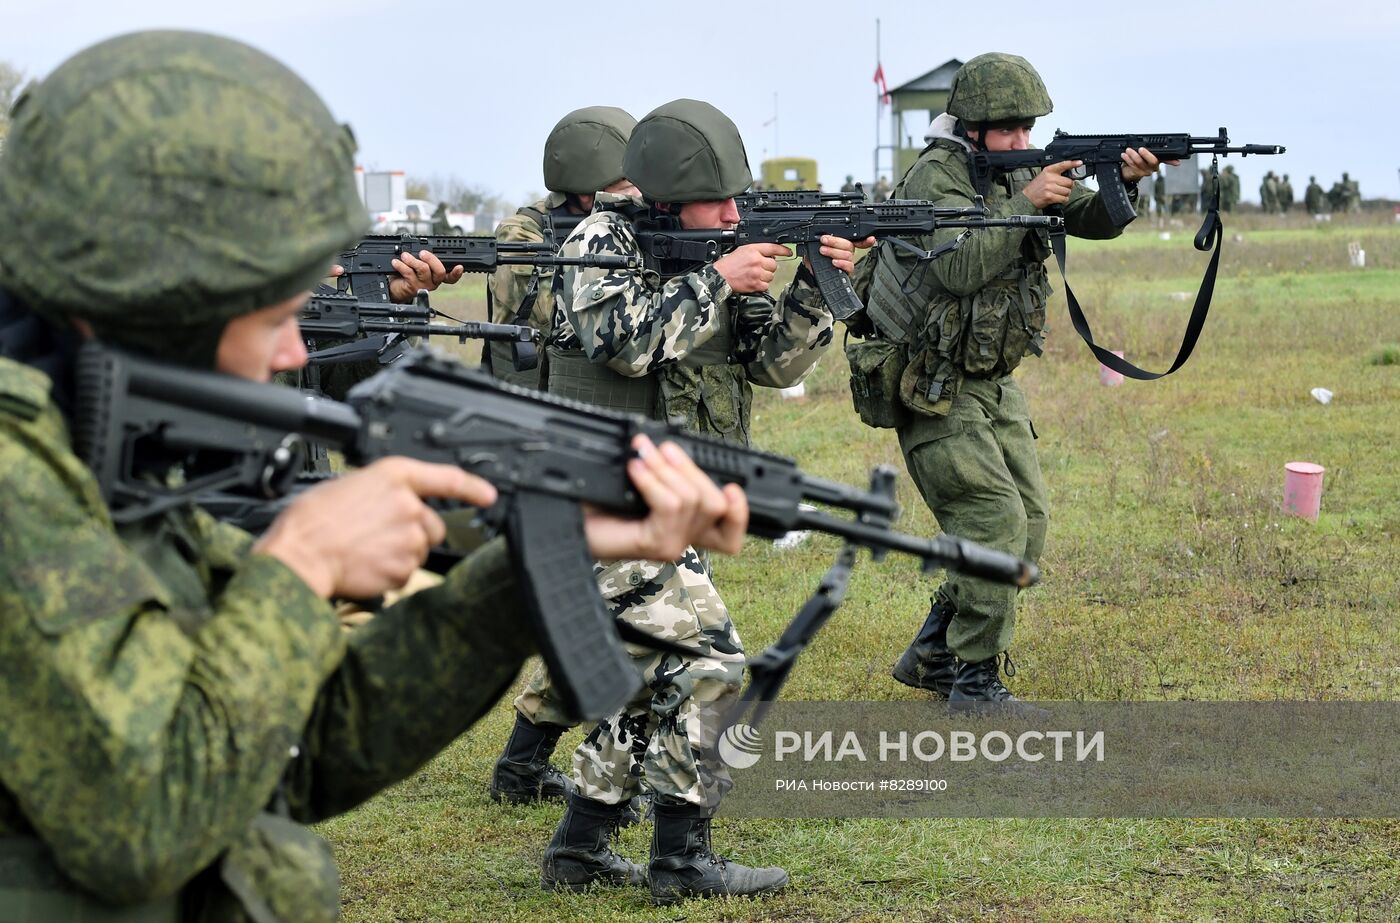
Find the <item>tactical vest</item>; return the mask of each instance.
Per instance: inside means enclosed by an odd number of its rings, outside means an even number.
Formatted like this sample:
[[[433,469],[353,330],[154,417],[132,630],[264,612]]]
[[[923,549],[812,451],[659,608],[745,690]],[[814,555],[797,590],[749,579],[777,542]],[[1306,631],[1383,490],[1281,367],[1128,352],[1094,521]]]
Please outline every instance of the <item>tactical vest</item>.
[[[651,374],[635,377],[624,376],[603,364],[590,361],[582,351],[552,345],[546,350],[547,388],[551,393],[626,412],[640,413],[657,420],[679,420],[688,430],[749,445],[752,390],[742,365],[736,360],[729,300],[715,303],[717,331],[706,343],[688,353],[683,359]],[[666,282],[696,268],[684,262],[662,261],[643,251],[644,283],[657,293]],[[646,208],[625,204],[611,209],[635,226],[644,226],[655,217]]]
[[[877,259],[871,275],[866,311],[881,338],[906,345],[911,360],[901,391],[905,403],[916,412],[945,414],[963,378],[999,378],[1013,371],[1025,356],[1042,354],[1049,284],[1043,261],[1051,254],[1046,241],[1038,232],[1027,232],[1023,239],[1021,255],[975,292],[962,297],[942,290],[926,264],[885,243],[871,256]],[[995,209],[1034,177],[1033,170],[1018,170],[994,180],[985,194],[988,206]],[[966,152],[952,141],[940,138],[924,149],[921,160],[944,150],[964,159]],[[903,195],[903,179],[894,196]]]
[[[727,302],[715,304],[717,330],[714,336],[676,363],[651,374],[635,377],[625,376],[598,362],[591,361],[581,350],[548,347],[548,390],[552,393],[625,412],[638,413],[659,420],[680,420],[686,429],[748,445],[752,392],[742,365],[734,360],[730,311]]]

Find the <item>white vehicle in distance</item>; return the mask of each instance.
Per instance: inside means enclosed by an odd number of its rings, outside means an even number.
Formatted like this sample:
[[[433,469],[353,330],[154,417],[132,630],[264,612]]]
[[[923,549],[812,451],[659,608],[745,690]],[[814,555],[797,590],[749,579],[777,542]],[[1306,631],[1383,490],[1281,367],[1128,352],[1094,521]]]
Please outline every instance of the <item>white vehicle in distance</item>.
[[[371,213],[371,233],[378,234],[408,233],[425,236],[432,233],[433,216],[438,204],[425,200],[407,199],[401,210]],[[446,217],[450,226],[450,234],[458,236],[475,232],[475,214],[449,210]]]

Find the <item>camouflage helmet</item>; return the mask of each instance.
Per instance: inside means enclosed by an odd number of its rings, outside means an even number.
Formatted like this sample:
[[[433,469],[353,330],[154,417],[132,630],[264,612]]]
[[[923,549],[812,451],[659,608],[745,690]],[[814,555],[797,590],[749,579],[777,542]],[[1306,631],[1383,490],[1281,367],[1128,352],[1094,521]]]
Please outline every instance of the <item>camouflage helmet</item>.
[[[953,78],[946,111],[963,122],[976,125],[1038,118],[1052,112],[1053,105],[1041,77],[1027,60],[1019,56],[1001,53],[987,53],[975,57],[962,65]]]
[[[593,194],[625,177],[622,162],[627,142],[637,122],[628,112],[616,107],[596,106],[578,109],[566,114],[553,128],[545,143],[543,169],[545,187],[553,192],[583,194]]]
[[[298,76],[260,51],[226,38],[193,32],[151,31],[117,37],[81,51],[19,97],[0,165],[0,282],[45,317],[85,319],[100,338],[140,351],[197,366],[212,367],[222,329],[231,318],[292,298],[327,274],[334,255],[366,230],[367,215],[353,184],[354,138]]]
[[[690,99],[678,99],[658,107],[639,122],[627,146],[623,164],[625,174],[650,201],[680,203],[728,199],[744,192],[753,182],[744,146],[736,126],[729,118],[709,103]]]

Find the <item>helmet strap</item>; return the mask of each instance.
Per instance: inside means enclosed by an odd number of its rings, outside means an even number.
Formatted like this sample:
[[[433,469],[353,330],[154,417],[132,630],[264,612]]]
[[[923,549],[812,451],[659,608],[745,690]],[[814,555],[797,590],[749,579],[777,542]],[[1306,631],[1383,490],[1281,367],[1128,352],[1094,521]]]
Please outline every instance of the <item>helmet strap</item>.
[[[954,127],[954,134],[966,141],[976,150],[987,151],[985,143],[986,131],[986,126],[969,125],[961,119],[956,119]],[[969,129],[978,132],[978,137],[974,139],[968,133]]]

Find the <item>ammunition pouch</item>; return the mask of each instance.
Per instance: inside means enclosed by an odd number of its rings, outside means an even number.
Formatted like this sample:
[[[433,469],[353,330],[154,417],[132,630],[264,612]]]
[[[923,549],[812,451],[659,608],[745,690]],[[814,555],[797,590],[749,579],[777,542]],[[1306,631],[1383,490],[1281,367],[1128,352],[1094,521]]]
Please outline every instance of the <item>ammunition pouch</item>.
[[[900,399],[900,381],[908,364],[905,345],[888,340],[873,337],[862,340],[847,340],[844,349],[850,369],[850,388],[854,407],[863,424],[875,428],[897,428],[908,421],[908,413]]]
[[[1049,286],[1043,262],[1016,264],[978,291],[957,301],[965,330],[961,351],[961,367],[966,374],[975,377],[999,377],[1013,371],[1025,356],[1042,353]],[[947,355],[958,355],[950,350]]]

